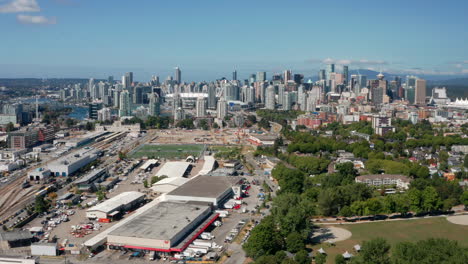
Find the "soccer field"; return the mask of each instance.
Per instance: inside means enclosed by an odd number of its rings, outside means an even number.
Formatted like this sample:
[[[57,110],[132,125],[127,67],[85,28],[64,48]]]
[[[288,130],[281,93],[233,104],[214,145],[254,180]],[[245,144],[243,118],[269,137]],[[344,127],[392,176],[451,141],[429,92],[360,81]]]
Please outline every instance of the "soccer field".
[[[193,155],[191,156],[199,157],[201,153],[206,147],[203,145],[152,145],[146,144],[148,145],[143,145],[133,151],[130,155],[131,158],[139,158],[143,157],[154,158],[179,159],[184,159],[188,156]]]
[[[352,235],[350,239],[336,243],[336,246],[331,247],[325,244],[313,245],[314,252],[323,246],[328,255],[326,263],[333,263],[336,255],[348,251],[353,254],[353,245],[360,244],[364,241],[379,237],[384,238],[393,246],[398,242],[409,241],[414,242],[420,240],[431,238],[444,238],[457,241],[462,246],[468,247],[468,226],[464,225],[458,225],[451,223],[444,217],[437,217],[425,219],[396,221],[378,222],[361,224],[337,225],[335,226],[351,231]]]

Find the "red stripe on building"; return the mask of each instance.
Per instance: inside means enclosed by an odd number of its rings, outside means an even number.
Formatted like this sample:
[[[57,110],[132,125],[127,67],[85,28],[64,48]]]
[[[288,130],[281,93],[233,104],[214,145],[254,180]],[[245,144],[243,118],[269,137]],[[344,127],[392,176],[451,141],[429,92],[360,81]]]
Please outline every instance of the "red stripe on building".
[[[147,250],[152,251],[167,252],[171,252],[171,249],[162,249],[156,248],[144,247],[134,246],[126,245],[122,247],[132,249],[134,249]]]
[[[219,216],[218,212],[205,226],[197,232],[195,236],[194,236],[180,248],[171,248],[171,251],[176,252],[181,252],[186,249],[189,245],[209,227]]]

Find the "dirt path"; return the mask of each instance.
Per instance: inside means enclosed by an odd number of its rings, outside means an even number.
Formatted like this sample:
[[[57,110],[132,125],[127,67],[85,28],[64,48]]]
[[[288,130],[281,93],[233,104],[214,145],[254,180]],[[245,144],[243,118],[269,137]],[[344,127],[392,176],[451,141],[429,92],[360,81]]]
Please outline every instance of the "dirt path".
[[[458,216],[453,216],[447,217],[447,220],[452,223],[454,224],[463,225],[468,225],[468,215],[456,215]]]
[[[339,241],[347,240],[348,239],[352,236],[351,232],[345,229],[336,227],[322,227],[316,231],[313,238],[311,239],[315,242],[320,243],[335,243]]]

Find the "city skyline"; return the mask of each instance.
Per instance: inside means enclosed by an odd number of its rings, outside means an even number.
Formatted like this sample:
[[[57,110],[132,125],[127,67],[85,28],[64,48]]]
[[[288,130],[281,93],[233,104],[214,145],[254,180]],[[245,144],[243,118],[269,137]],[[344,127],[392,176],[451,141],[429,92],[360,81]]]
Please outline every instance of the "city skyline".
[[[137,73],[136,80],[143,81],[156,74],[164,78],[173,73],[173,68],[177,66],[184,70],[184,80],[200,81],[224,77],[229,78],[233,70],[237,70],[239,78],[247,78],[250,72],[266,71],[268,75],[288,69],[314,77],[324,65],[333,62],[338,66],[349,65],[350,69],[369,69],[404,75],[408,74],[427,75],[468,76],[468,55],[464,44],[468,42],[468,37],[462,33],[468,19],[462,14],[466,3],[444,3],[421,1],[404,2],[396,1],[390,6],[372,1],[344,2],[337,7],[333,4],[310,1],[292,1],[286,5],[281,1],[238,1],[235,5],[208,1],[203,3],[160,1],[140,1],[137,5],[127,1],[74,1],[0,0],[0,22],[4,27],[4,34],[8,36],[2,43],[0,70],[0,78],[34,77],[43,78],[79,77],[88,78],[103,78],[109,75],[117,76],[129,71]],[[285,32],[284,37],[278,37],[278,32]]]

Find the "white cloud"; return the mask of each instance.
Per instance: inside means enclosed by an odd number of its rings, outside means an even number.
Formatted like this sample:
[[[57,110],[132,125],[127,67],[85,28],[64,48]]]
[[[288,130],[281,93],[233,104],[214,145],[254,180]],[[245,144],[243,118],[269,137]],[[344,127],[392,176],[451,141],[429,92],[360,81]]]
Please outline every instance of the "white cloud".
[[[17,20],[19,23],[26,24],[37,24],[41,25],[56,24],[56,17],[48,18],[44,16],[35,16],[23,15],[19,15],[17,16]]]
[[[360,66],[375,65],[387,65],[388,63],[387,61],[379,60],[373,60],[363,59],[357,60],[343,59],[339,59],[327,58],[325,59],[311,59],[307,60],[307,62],[312,63],[335,64],[340,65],[356,65]]]
[[[40,8],[36,0],[14,0],[9,3],[1,6],[0,7],[0,13],[9,13],[28,12],[39,12]]]

